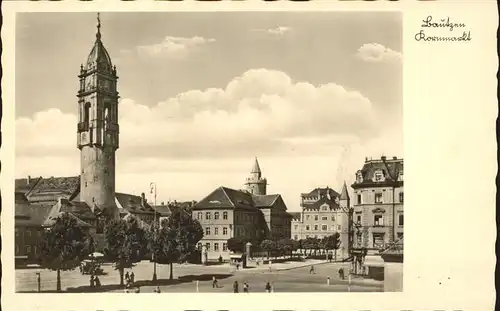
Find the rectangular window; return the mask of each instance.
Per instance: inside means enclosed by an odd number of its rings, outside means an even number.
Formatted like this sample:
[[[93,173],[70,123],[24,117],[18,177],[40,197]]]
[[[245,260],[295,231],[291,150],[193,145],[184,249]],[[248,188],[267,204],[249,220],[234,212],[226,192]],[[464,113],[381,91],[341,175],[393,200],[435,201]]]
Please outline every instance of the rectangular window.
[[[223,212],[223,219],[226,220],[228,219],[228,212]]]
[[[214,243],[214,251],[219,251],[219,243]]]
[[[306,227],[306,231],[309,231],[310,230],[310,226],[308,224]]]
[[[361,215],[357,215],[356,221],[358,222],[356,223],[361,223]]]
[[[375,203],[382,203],[382,193],[376,193],[375,196]]]
[[[358,205],[362,204],[362,198],[361,194],[358,194],[357,197],[357,203]]]
[[[227,235],[228,231],[227,232],[227,227],[223,227],[223,235]]]
[[[310,219],[310,215],[306,215],[306,220],[309,220]]]
[[[402,232],[398,232],[397,235],[397,239],[401,239],[403,237],[403,233]]]
[[[403,214],[399,214],[398,217],[398,225],[400,226],[404,226],[404,218]]]
[[[215,212],[214,215],[214,219],[217,219],[215,220],[219,219],[219,212]]]
[[[294,229],[297,230],[298,230],[298,225],[294,225]]]
[[[323,211],[327,211],[327,207],[325,206],[323,206],[322,209]]]
[[[205,245],[207,251],[210,251],[210,244],[208,241]]]
[[[327,231],[328,230],[328,226],[326,225],[322,225],[322,231]]]
[[[342,227],[341,229],[341,225],[337,225],[337,231],[341,231]]]
[[[200,249],[200,251],[202,247],[202,243],[200,241],[197,245],[198,249]]]
[[[384,246],[384,234],[382,233],[373,233],[373,247],[376,248],[383,248]]]
[[[318,215],[315,215],[314,218],[315,222],[316,221],[319,219]]]
[[[218,235],[218,228],[217,226],[214,230],[214,234],[217,235]]]
[[[209,220],[211,219],[211,212],[206,212],[206,219]]]
[[[314,230],[317,231],[318,229],[318,225],[314,225]]]
[[[381,181],[383,177],[383,176],[382,172],[378,171],[375,173],[375,181]]]
[[[322,216],[322,220],[324,221],[328,220],[328,217],[326,216]]]
[[[210,235],[210,227],[206,227],[205,231],[205,235]]]
[[[331,217],[331,221],[335,221],[335,216],[332,215]]]
[[[29,254],[31,253],[31,246],[27,245],[26,248],[26,253]]]
[[[197,214],[197,218],[198,220],[202,220],[202,212],[198,212]]]
[[[374,215],[374,225],[377,226],[383,226],[383,216],[381,215]]]
[[[405,193],[401,192],[399,194],[399,202],[403,203],[404,199],[404,194]]]
[[[362,244],[362,234],[358,234],[357,237],[357,242],[358,246],[361,246]]]
[[[223,243],[223,251],[227,251],[227,243]]]

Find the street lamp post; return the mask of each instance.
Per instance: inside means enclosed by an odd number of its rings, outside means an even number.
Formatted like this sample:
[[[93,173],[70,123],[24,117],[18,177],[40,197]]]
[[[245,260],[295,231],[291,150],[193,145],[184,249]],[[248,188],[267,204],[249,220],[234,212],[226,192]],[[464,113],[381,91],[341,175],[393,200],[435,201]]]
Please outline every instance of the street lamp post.
[[[150,191],[154,196],[154,206],[153,210],[154,214],[153,231],[153,242],[154,240],[153,246],[156,242],[156,233],[157,229],[156,225],[156,213],[157,215],[156,208],[156,196],[157,198],[156,189],[156,183],[151,181],[150,186]],[[152,253],[153,266],[154,268],[152,281],[155,282],[157,281],[156,264],[155,254],[155,250],[153,248]]]

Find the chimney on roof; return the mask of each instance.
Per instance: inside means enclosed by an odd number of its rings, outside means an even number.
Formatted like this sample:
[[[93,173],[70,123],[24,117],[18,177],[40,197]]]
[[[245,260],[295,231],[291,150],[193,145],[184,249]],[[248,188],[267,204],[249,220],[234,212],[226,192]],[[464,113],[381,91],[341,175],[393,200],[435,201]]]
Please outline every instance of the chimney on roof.
[[[145,193],[141,193],[141,206],[144,206],[146,202],[145,195]]]
[[[27,184],[29,185],[31,181],[31,177],[29,174],[27,177]]]
[[[385,162],[386,160],[386,156],[382,156],[381,159],[381,160]]]
[[[397,157],[395,156],[393,156],[393,160],[397,160]]]
[[[368,157],[365,157],[365,162],[368,162]]]
[[[162,207],[164,204],[163,200],[161,203]]]

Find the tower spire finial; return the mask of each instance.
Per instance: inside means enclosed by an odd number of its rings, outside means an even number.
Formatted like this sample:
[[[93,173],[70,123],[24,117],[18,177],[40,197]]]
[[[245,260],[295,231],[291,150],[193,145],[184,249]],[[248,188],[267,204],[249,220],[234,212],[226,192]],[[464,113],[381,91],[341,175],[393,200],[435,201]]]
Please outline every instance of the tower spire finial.
[[[98,40],[101,38],[100,27],[101,29],[100,14],[98,11],[97,16],[97,30],[96,37]]]

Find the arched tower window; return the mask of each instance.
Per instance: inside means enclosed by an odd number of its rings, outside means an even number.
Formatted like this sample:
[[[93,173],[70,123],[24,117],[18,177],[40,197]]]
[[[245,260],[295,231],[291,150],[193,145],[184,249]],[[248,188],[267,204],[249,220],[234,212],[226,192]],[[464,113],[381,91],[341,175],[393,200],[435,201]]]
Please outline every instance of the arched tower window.
[[[84,107],[84,109],[83,122],[88,125],[89,125],[90,119],[90,103],[87,102]]]
[[[105,128],[111,121],[111,114],[110,107],[109,103],[106,103],[104,109],[104,120]]]

